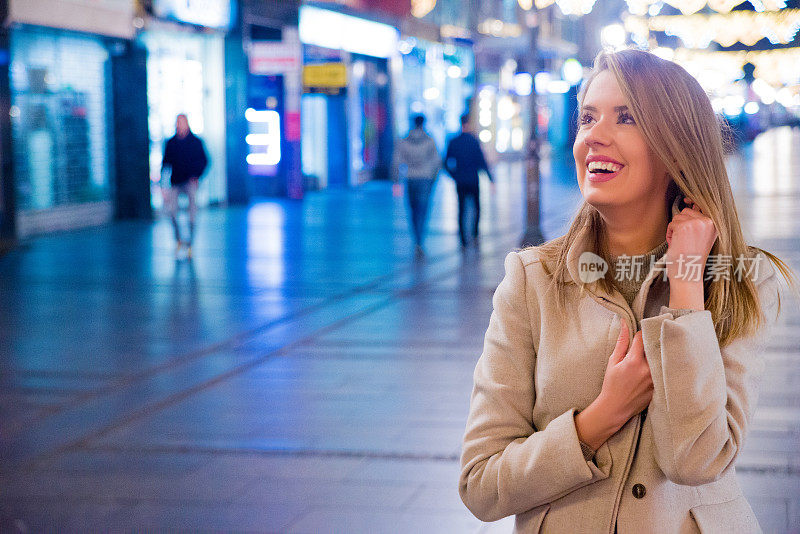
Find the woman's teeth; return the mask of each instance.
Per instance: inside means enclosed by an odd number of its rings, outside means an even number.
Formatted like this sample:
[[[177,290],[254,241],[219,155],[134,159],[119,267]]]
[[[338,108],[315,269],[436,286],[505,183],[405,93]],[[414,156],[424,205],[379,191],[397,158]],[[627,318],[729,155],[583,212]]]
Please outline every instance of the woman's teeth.
[[[617,164],[609,162],[594,161],[589,163],[587,167],[590,172],[603,172],[614,173],[618,172],[622,169],[622,165]]]

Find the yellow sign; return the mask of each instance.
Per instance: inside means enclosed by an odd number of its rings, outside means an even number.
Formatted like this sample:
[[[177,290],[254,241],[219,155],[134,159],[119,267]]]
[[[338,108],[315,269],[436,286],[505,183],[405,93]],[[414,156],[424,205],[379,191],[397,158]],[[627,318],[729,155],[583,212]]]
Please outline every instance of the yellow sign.
[[[303,67],[303,85],[307,88],[344,88],[347,84],[347,76],[345,63],[340,62],[331,62],[327,63],[307,65]]]

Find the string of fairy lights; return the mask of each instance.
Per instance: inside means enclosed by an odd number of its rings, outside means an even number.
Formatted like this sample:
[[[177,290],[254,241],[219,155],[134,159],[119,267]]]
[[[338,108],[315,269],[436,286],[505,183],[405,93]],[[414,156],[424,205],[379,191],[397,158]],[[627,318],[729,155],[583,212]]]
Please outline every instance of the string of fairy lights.
[[[665,4],[670,6],[678,10],[684,15],[691,15],[707,7],[716,12],[721,13],[728,13],[740,5],[747,3],[751,5],[753,10],[757,12],[772,11],[777,11],[786,7],[786,0],[780,0],[661,0],[626,0],[629,12],[633,15],[643,15],[652,14],[653,10],[659,10]]]
[[[753,46],[760,40],[766,38],[773,44],[787,44],[792,42],[800,27],[800,9],[786,9],[778,12],[737,11],[724,14],[702,14],[646,17],[628,16],[625,21],[627,27],[641,39],[647,39],[649,31],[663,32],[669,35],[677,36],[687,48],[707,48],[713,41],[724,47],[730,47],[738,42],[748,46]]]
[[[753,64],[755,80],[752,87],[763,105],[777,102],[785,107],[800,110],[800,46],[792,46],[800,29],[800,9],[786,8],[787,0],[626,0],[627,10],[622,17],[622,23],[604,27],[604,35],[612,36],[611,43],[602,37],[605,46],[626,47],[629,39],[639,48],[648,49],[683,66],[697,78],[721,109],[725,100],[731,101],[731,91],[741,91],[741,81],[747,64]],[[580,16],[591,13],[597,0],[517,0],[522,10],[542,9],[555,4],[565,16]],[[479,33],[501,37],[513,37],[523,33],[522,25],[492,19],[484,21],[478,26]],[[436,7],[437,0],[411,0],[412,14],[416,17],[424,17]],[[680,46],[667,48],[659,44],[660,34],[677,38]],[[776,47],[764,50],[751,49],[765,39]],[[681,14],[662,14],[666,6],[676,9]],[[746,48],[742,50],[716,50],[729,47]]]
[[[748,110],[755,111],[760,105],[770,105],[777,102],[786,108],[800,109],[800,47],[791,46],[800,30],[800,9],[788,9],[784,0],[626,0],[629,13],[623,17],[624,30],[638,47],[652,50],[662,57],[678,62],[697,78],[709,94],[718,110],[733,116],[750,104]],[[681,45],[673,49],[658,46],[658,33],[677,38]],[[753,82],[749,87],[743,80],[744,70],[747,64],[753,65]],[[764,39],[777,47],[763,50],[749,49]],[[680,11],[681,15],[662,15],[661,11],[666,4]],[[751,102],[741,96],[745,93],[760,102]],[[735,46],[742,50],[718,50]],[[742,4],[750,4],[742,9],[733,10]]]

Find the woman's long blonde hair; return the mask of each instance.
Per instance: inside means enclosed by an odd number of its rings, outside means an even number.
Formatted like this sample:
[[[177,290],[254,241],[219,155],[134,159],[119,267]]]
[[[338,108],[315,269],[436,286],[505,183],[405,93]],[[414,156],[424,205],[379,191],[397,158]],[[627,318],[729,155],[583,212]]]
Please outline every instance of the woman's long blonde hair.
[[[732,258],[753,257],[760,250],[772,261],[789,285],[796,287],[792,270],[775,255],[745,243],[724,161],[722,126],[715,115],[708,97],[697,81],[677,64],[640,50],[601,52],[595,60],[592,74],[586,81],[579,97],[581,105],[589,84],[601,71],[608,70],[614,75],[628,103],[634,119],[654,154],[663,162],[671,179],[665,200],[669,217],[673,201],[678,194],[690,197],[715,224],[719,235],[709,255],[721,254]],[[753,280],[747,275],[738,283],[731,271],[729,278],[705,283],[705,308],[711,312],[719,342],[723,346],[740,337],[750,335],[759,329],[765,318]],[[570,282],[566,261],[567,251],[583,228],[589,226],[590,245],[598,255],[608,260],[602,218],[595,208],[583,201],[566,234],[539,247],[543,265],[552,276],[557,295],[564,296],[557,286]],[[608,293],[613,284],[609,273],[597,282]]]

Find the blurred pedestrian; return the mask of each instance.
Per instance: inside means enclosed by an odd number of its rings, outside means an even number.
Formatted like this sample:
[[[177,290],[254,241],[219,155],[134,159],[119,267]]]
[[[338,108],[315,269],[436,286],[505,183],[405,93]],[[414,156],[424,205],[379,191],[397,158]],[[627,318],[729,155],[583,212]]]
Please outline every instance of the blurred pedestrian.
[[[433,138],[424,130],[425,116],[416,114],[413,118],[413,127],[409,132],[407,136],[398,142],[395,153],[395,175],[399,179],[401,175],[405,175],[406,181],[407,200],[415,244],[415,251],[418,256],[424,254],[422,248],[429,209],[431,193],[436,179],[441,169],[441,157]]]
[[[463,249],[470,243],[469,236],[477,243],[480,213],[479,171],[485,171],[490,181],[494,181],[487,164],[478,139],[473,134],[469,115],[464,113],[461,117],[461,132],[448,143],[445,158],[444,167],[455,181],[458,200],[458,217],[460,241]],[[474,215],[471,225],[467,220],[467,202],[472,203]]]
[[[473,513],[485,522],[516,514],[515,533],[616,532],[762,532],[738,482],[735,465],[752,424],[764,362],[764,349],[780,311],[779,274],[794,287],[791,268],[774,255],[745,242],[726,168],[720,126],[705,90],[683,67],[639,49],[600,53],[579,98],[578,130],[573,152],[583,202],[565,234],[542,245],[508,253],[505,262],[506,274],[493,296],[493,310],[477,366],[461,458],[460,496]]]
[[[180,113],[176,118],[176,134],[168,140],[165,146],[162,163],[162,172],[169,166],[170,172],[170,188],[165,191],[165,203],[174,228],[176,243],[176,254],[185,253],[187,257],[191,257],[191,248],[194,236],[196,213],[196,195],[200,178],[208,165],[208,159],[202,142],[190,129],[187,116]],[[188,239],[184,240],[178,223],[179,199],[181,195],[186,196],[188,200],[189,230]]]

